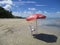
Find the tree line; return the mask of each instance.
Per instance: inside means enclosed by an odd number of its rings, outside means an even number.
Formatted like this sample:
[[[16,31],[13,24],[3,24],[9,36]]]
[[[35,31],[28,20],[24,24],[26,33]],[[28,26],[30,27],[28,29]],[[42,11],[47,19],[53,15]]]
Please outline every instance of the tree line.
[[[4,8],[0,7],[0,18],[21,18],[23,17],[15,16],[11,13],[13,12],[11,11],[5,10]]]

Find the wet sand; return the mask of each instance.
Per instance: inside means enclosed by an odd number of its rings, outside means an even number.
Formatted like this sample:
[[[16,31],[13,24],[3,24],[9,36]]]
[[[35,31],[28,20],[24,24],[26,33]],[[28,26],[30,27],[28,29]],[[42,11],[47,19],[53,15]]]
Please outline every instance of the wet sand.
[[[38,35],[34,35],[34,37],[32,36],[29,28],[28,29],[28,24],[25,19],[0,19],[0,45],[60,45],[60,30],[58,28],[48,27],[38,27],[37,32],[38,30]]]

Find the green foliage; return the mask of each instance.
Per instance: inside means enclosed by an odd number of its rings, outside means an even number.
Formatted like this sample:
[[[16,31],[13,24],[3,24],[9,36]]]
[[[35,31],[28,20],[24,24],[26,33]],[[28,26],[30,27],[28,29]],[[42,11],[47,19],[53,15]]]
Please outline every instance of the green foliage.
[[[0,18],[13,18],[14,16],[13,17],[12,12],[10,12],[1,7],[0,8]]]
[[[1,7],[0,8],[0,18],[17,18],[24,19],[24,17],[18,16],[16,16],[12,15],[12,11],[10,11],[10,12]]]

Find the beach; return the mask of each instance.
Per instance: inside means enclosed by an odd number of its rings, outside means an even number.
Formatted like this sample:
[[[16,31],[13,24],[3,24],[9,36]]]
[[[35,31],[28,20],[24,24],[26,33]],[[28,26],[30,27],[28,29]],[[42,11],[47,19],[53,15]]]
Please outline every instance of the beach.
[[[60,27],[60,26],[57,26],[57,25],[53,25],[54,23],[52,25],[46,25],[46,23],[42,26],[41,24],[40,25],[38,25],[38,29],[37,29],[38,34],[39,34],[37,37],[34,38],[31,34],[31,30],[30,30],[28,25],[29,23],[25,19],[0,19],[0,45],[60,45],[60,28],[57,28]],[[60,24],[60,20],[56,20],[56,22],[59,21],[57,24],[59,25]],[[41,35],[39,36],[39,35]],[[42,23],[42,22],[41,22]],[[41,25],[41,26],[40,26]],[[46,25],[46,26],[45,25]],[[56,26],[57,26],[57,27]],[[38,38],[37,38],[38,37]],[[40,38],[40,39],[39,39]]]

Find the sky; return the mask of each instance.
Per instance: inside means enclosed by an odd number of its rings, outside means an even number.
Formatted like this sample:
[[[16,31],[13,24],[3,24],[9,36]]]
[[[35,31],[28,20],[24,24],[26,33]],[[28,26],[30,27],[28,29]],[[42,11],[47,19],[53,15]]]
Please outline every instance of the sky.
[[[48,17],[56,18],[60,18],[60,0],[0,0],[0,6],[1,6],[5,9],[9,11],[12,11],[12,14],[16,16],[20,16],[25,17],[29,16],[33,14],[37,14],[35,13],[46,15]]]

